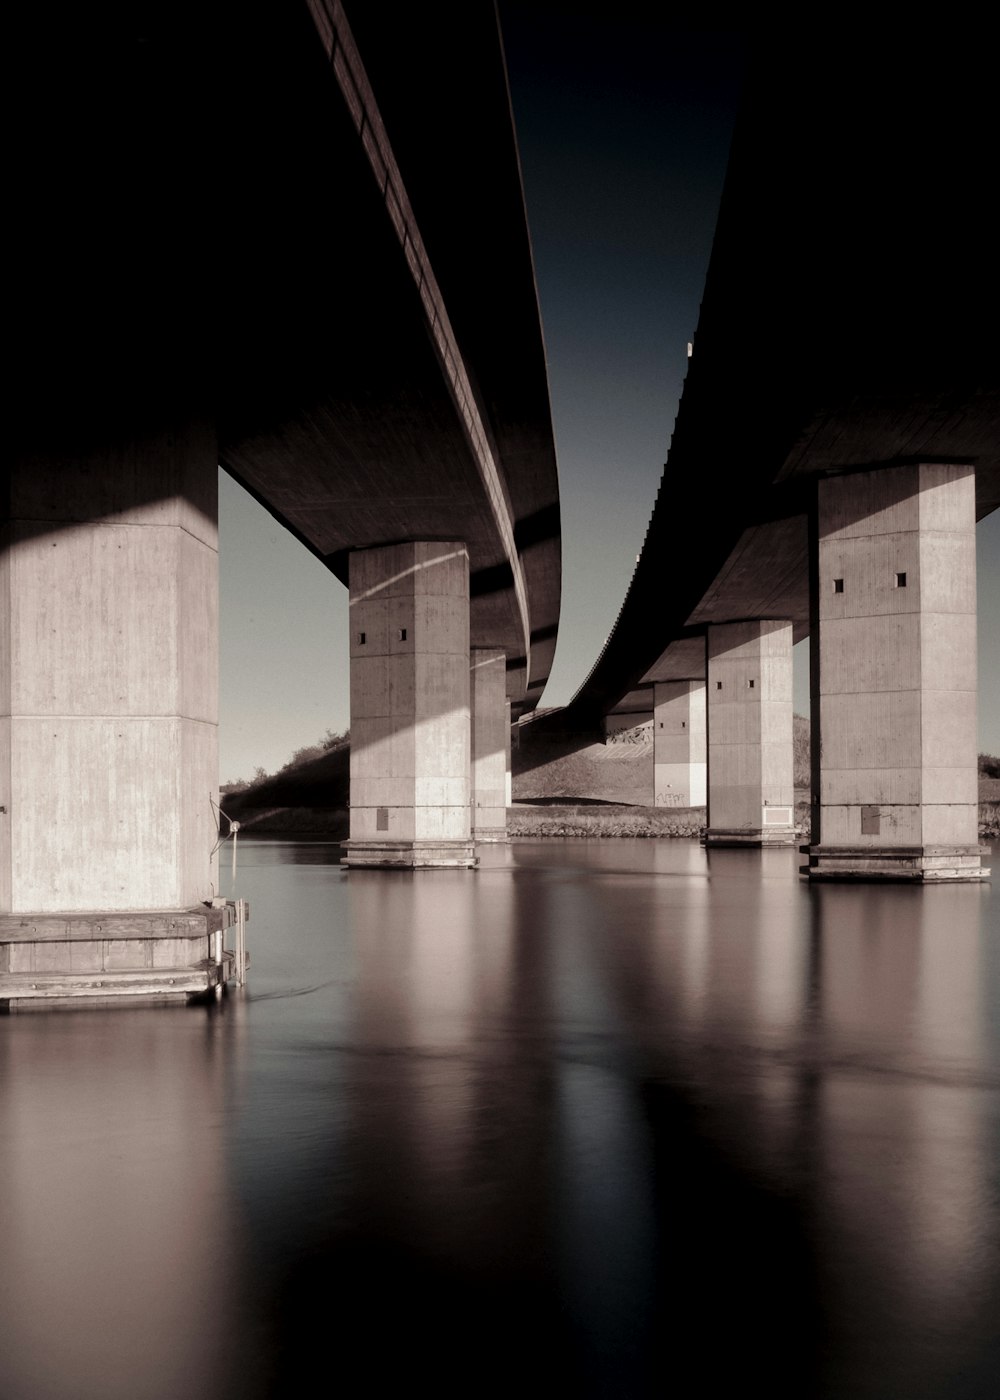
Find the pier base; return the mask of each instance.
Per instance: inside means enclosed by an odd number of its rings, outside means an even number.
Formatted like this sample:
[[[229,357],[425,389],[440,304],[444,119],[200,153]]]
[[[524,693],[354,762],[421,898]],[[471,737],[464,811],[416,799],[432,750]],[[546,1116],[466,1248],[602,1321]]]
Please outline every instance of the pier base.
[[[702,843],[707,847],[747,847],[786,846],[794,844],[797,838],[792,809],[775,809],[774,825],[735,829],[713,828],[706,831]]]
[[[355,867],[414,869],[453,867],[474,868],[477,862],[472,841],[425,840],[372,842],[353,838],[342,844],[347,852],[341,863]]]
[[[929,883],[960,880],[964,881],[990,878],[990,868],[982,866],[982,857],[988,850],[977,845],[970,847],[853,847],[813,846],[807,848],[809,856],[808,876],[814,880],[845,881],[900,881]]]
[[[209,994],[235,977],[235,953],[224,947],[225,930],[237,921],[234,902],[217,907],[121,914],[80,913],[0,915],[0,1009],[8,1011],[72,1005],[85,1006],[104,1001],[133,1005],[141,1001],[182,1001]]]

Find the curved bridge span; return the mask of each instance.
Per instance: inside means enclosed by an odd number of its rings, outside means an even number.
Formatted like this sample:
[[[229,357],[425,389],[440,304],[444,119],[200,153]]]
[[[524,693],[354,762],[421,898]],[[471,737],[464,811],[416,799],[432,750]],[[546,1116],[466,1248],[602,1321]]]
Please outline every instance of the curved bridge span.
[[[895,34],[768,37],[760,43],[735,137],[693,352],[669,454],[641,556],[614,630],[580,692],[551,725],[592,728],[606,715],[654,719],[657,801],[708,801],[710,842],[796,840],[792,817],[790,646],[812,633],[814,751],[813,874],[919,875],[980,869],[976,846],[975,603],[974,522],[1000,505],[1000,373],[997,346],[997,276],[988,209],[998,122],[985,60],[956,36]]]

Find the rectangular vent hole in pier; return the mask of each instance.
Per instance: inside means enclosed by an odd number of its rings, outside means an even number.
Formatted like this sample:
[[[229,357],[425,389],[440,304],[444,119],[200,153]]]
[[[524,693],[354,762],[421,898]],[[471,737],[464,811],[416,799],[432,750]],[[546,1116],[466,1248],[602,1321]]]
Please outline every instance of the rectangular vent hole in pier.
[[[363,631],[358,633],[358,645],[366,645],[366,633]]]
[[[407,640],[407,628],[401,628],[398,632],[398,640],[402,642]]]
[[[751,689],[755,688],[755,679],[749,679],[747,683],[748,688]]]
[[[895,572],[895,587],[902,588],[907,586],[907,575],[905,571],[903,572]]]
[[[833,591],[836,593],[844,593],[844,578],[835,578],[833,581]]]
[[[722,688],[722,682],[718,680],[715,684],[717,690],[721,690]]]

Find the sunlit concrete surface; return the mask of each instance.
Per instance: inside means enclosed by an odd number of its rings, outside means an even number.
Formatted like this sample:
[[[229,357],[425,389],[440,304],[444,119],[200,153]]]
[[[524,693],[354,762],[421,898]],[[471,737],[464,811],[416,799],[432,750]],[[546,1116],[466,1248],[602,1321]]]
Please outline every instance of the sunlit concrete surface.
[[[229,969],[213,955],[212,938],[224,915],[207,907],[217,893],[218,665],[217,451],[211,425],[182,419],[168,430],[92,440],[87,450],[63,455],[22,451],[10,472],[0,527],[0,806],[0,1003],[47,1002],[63,998],[168,997],[208,991]]]
[[[511,711],[510,701],[505,701],[504,733],[505,765],[505,781],[504,785],[505,801],[505,807],[509,808],[512,803],[512,744]]]
[[[472,835],[475,842],[506,841],[507,776],[509,771],[510,711],[506,699],[505,654],[498,650],[472,648],[470,659],[471,752],[471,781],[470,792]]]
[[[853,474],[819,482],[817,502],[813,679],[818,786],[809,869],[812,878],[982,879],[978,834],[975,476],[972,467],[924,464]]]
[[[3,649],[5,770],[9,777],[7,810],[0,825],[0,911],[181,909],[213,894],[218,757],[216,446],[211,429],[187,425],[173,435],[127,442],[66,467],[63,462],[29,458],[13,471],[0,551],[0,645]]]
[[[706,688],[703,680],[683,681],[657,683],[654,687],[654,705],[653,718],[654,806],[705,806],[707,799],[707,765]]]
[[[708,786],[708,826],[705,839],[709,845],[788,845],[795,841],[792,730],[792,624],[778,621],[717,624],[707,630]]]
[[[420,542],[352,552],[350,562],[351,766],[350,770],[351,834],[344,863],[350,865],[469,865],[474,862],[470,824],[470,701],[468,552],[460,542]]]

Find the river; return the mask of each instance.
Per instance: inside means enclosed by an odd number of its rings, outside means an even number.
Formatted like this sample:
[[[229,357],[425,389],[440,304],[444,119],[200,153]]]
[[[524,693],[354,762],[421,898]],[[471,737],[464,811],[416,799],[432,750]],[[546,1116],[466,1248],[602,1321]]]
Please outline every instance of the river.
[[[485,849],[479,871],[343,872],[337,845],[241,840],[236,890],[251,902],[249,986],[213,1006],[14,1015],[0,1018],[0,1387],[5,1400],[239,1400],[324,1393],[378,1397],[418,1386],[440,1396],[727,1397],[752,1387],[798,1400],[991,1400],[1000,1390],[1000,855],[994,850],[995,883],[946,887],[807,886],[794,850],[707,852],[691,841],[537,841]]]

